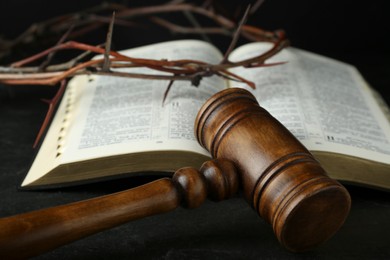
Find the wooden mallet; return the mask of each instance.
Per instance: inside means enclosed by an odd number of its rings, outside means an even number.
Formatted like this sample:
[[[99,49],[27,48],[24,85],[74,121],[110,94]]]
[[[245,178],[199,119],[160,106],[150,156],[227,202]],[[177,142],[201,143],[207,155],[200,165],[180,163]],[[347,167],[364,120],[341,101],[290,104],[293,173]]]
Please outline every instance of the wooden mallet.
[[[198,207],[208,197],[214,200],[220,200],[228,198],[241,188],[245,198],[258,214],[271,224],[279,242],[289,250],[296,252],[308,250],[328,240],[340,227],[347,217],[350,207],[350,197],[346,189],[336,181],[328,177],[323,169],[306,148],[280,123],[258,104],[255,98],[247,90],[231,88],[215,94],[201,108],[195,121],[195,133],[198,140],[212,155],[215,159],[204,164],[200,170],[192,168],[183,168],[176,171],[172,178],[165,178],[125,191],[92,199],[4,218],[0,219],[0,257],[25,258],[38,255],[73,241],[136,219],[170,211],[181,205],[190,208]]]

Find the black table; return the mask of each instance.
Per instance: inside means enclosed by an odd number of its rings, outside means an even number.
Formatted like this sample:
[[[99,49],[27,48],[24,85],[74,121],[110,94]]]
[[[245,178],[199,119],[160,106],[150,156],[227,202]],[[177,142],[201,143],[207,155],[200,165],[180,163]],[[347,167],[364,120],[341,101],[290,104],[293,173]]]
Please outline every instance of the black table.
[[[37,258],[40,259],[112,259],[117,258],[140,259],[254,259],[266,258],[299,259],[305,258],[336,259],[342,258],[390,259],[390,193],[366,188],[346,185],[352,197],[352,209],[346,223],[332,239],[323,245],[309,252],[298,254],[290,253],[280,246],[275,237],[270,226],[261,219],[255,213],[239,195],[227,201],[217,203],[206,201],[200,208],[189,210],[180,208],[172,212],[139,220],[92,236],[65,246]],[[389,88],[390,84],[389,45],[382,40],[388,31],[384,30],[388,14],[382,7],[386,1],[380,1],[360,4],[355,1],[298,1],[296,8],[286,9],[281,8],[289,1],[268,1],[262,16],[258,16],[260,25],[266,24],[270,28],[285,28],[295,46],[318,52],[356,64],[369,82],[390,102]],[[90,198],[137,186],[153,179],[148,177],[111,181],[58,190],[40,191],[19,191],[19,186],[36,152],[31,148],[48,106],[39,99],[52,97],[54,92],[50,87],[8,87],[0,86],[0,217],[9,216],[15,214]],[[22,14],[30,8],[23,8],[19,16],[31,20]],[[348,10],[352,18],[344,17]],[[8,9],[1,8],[4,14]],[[3,19],[0,23],[6,28]]]
[[[353,201],[350,215],[345,224],[337,234],[329,241],[315,250],[300,254],[292,254],[280,246],[273,234],[271,227],[260,218],[239,195],[227,201],[217,203],[208,201],[199,208],[190,210],[180,208],[172,212],[132,222],[73,243],[41,256],[39,259],[107,258],[112,257],[138,259],[236,259],[283,258],[350,258],[354,257],[371,258],[390,258],[390,193],[359,187],[347,186]],[[136,186],[151,180],[151,177],[126,179],[57,190],[43,191],[23,191],[18,188],[29,166],[34,154],[32,147],[33,142],[48,106],[38,99],[52,94],[43,87],[33,89],[19,88],[10,94],[1,89],[0,118],[1,125],[0,132],[0,217],[71,202],[111,193]]]

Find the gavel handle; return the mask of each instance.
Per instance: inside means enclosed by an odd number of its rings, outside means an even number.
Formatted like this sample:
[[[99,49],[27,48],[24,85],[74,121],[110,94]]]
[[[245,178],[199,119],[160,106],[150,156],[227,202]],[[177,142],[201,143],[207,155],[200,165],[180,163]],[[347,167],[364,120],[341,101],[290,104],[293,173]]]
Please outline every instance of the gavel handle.
[[[23,259],[41,254],[71,242],[130,221],[157,214],[168,212],[176,208],[180,205],[191,208],[199,206],[206,198],[208,194],[217,199],[223,199],[231,195],[223,191],[236,192],[238,185],[235,169],[232,177],[218,177],[221,173],[217,168],[210,172],[218,171],[219,175],[206,175],[210,170],[209,166],[205,171],[202,166],[201,172],[193,168],[183,168],[176,172],[173,178],[163,178],[135,188],[113,194],[69,204],[30,212],[0,219],[0,259],[17,258]],[[233,188],[225,187],[227,182],[223,178],[233,180]],[[216,186],[218,186],[217,190],[209,190]],[[225,163],[232,164],[227,160]]]
[[[180,202],[180,196],[172,181],[168,178],[164,178],[142,186],[110,195],[46,209],[40,210],[0,219],[0,256],[15,258],[25,258],[38,255],[63,245],[101,231],[117,226],[126,222],[138,219],[144,217],[170,211],[179,206]]]

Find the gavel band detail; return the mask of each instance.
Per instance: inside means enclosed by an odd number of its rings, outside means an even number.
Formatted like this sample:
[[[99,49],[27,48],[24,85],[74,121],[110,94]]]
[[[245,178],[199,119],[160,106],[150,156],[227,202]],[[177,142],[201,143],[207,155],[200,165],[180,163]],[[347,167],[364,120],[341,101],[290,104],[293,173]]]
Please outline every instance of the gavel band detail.
[[[328,177],[325,171],[309,151],[278,121],[271,114],[261,107],[254,96],[248,90],[232,88],[217,93],[213,96],[203,105],[198,114],[195,123],[195,134],[198,142],[210,152],[214,158],[225,158],[232,161],[238,169],[244,195],[249,204],[256,210],[261,217],[271,224],[278,239],[286,248],[292,251],[304,251],[319,245],[334,235],[344,222],[350,210],[350,196],[346,189],[338,182]]]

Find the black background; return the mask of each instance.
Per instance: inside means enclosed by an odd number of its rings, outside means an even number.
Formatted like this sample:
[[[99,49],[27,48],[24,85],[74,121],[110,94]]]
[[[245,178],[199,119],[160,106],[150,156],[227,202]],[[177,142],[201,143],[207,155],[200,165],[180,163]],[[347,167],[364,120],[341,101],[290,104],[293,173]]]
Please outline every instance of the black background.
[[[315,250],[301,254],[292,254],[280,247],[269,226],[254,213],[240,196],[228,201],[219,203],[207,202],[199,209],[191,210],[179,209],[167,214],[146,218],[81,240],[39,257],[41,259],[73,259],[90,258],[105,259],[110,257],[136,259],[239,259],[283,258],[293,259],[310,258],[345,258],[384,259],[390,257],[390,196],[388,192],[347,185],[353,200],[351,213],[342,229],[329,241]],[[355,65],[371,85],[382,94],[386,101],[390,103],[389,26],[389,10],[386,1],[354,1],[346,0],[308,1],[268,0],[248,22],[269,30],[284,28],[293,46],[329,56]],[[18,187],[33,158],[34,152],[31,146],[48,107],[39,99],[51,97],[56,89],[52,87],[0,86],[0,217],[93,197],[125,189],[149,181],[149,177],[108,182],[58,190],[34,192],[20,191]],[[0,4],[0,34],[9,39],[16,37],[31,24],[65,13],[77,11],[96,4],[100,1],[2,0]],[[173,35],[165,30],[152,27],[137,29],[114,27],[113,47],[118,50],[160,41],[198,36]],[[4,65],[31,52],[39,50],[39,46],[20,46],[11,55],[0,60],[0,64]],[[79,41],[94,44],[104,42],[106,27],[83,37]],[[227,13],[242,13],[243,6],[252,1],[216,1],[220,3],[225,2]],[[212,39],[223,51],[227,47],[229,40],[218,38]],[[128,1],[128,5],[146,4],[146,1]],[[149,3],[160,3],[163,1],[147,1]]]
[[[284,0],[267,0],[256,13],[249,18],[248,24],[256,25],[268,30],[285,29],[292,45],[301,48],[329,56],[355,65],[375,88],[383,92],[389,91],[386,85],[386,76],[390,74],[390,66],[388,62],[390,51],[389,29],[390,21],[388,3],[384,0],[361,1],[345,0],[338,1],[334,0],[313,1],[307,0],[292,1]],[[0,34],[10,38],[16,37],[30,25],[62,14],[79,11],[98,4],[104,1],[82,0],[57,1],[41,0],[2,0],[0,4]],[[114,33],[114,48],[122,49],[175,38],[197,37],[193,35],[186,36],[173,35],[163,29],[149,27],[138,29],[131,29],[117,26]],[[255,3],[252,1],[220,1],[214,1],[221,11],[237,20],[243,12],[246,5]],[[85,36],[81,41],[95,44],[104,42],[106,27],[99,31]],[[230,42],[226,39],[216,39],[214,43],[224,50]],[[110,1],[136,6],[145,5],[145,1]],[[146,1],[150,4],[154,3],[160,4],[165,1]],[[15,55],[24,51],[19,50],[11,56],[15,59]],[[200,4],[205,1],[192,1]],[[178,15],[174,19],[181,19],[182,17]],[[383,95],[387,99],[387,92]]]

